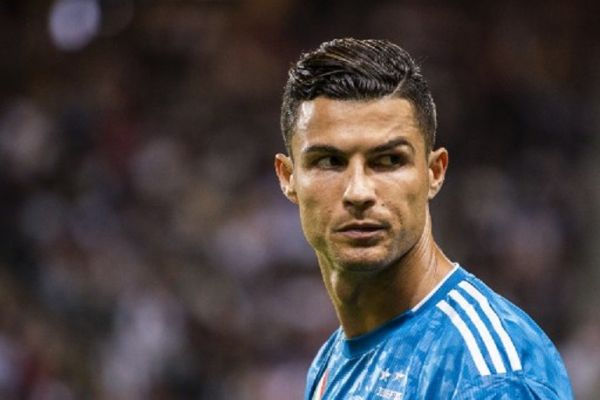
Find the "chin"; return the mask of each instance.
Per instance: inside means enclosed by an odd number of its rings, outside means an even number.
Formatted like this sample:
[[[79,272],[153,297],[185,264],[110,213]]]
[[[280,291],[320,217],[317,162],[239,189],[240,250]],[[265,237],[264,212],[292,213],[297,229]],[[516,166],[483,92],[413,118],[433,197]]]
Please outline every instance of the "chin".
[[[361,272],[368,273],[377,272],[386,269],[390,264],[388,257],[373,254],[369,255],[361,254],[363,255],[348,255],[339,257],[334,264],[340,270],[351,272]]]

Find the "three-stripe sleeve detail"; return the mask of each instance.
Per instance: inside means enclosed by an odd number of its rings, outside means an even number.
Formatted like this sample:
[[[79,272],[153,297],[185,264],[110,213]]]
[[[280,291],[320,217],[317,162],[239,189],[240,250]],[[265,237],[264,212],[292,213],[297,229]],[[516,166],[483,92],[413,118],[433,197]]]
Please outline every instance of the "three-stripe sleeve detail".
[[[453,307],[449,305],[446,301],[442,300],[436,306],[449,317],[451,321],[461,334],[479,372],[483,376],[490,375],[490,371],[485,361],[473,334],[457,312]]]
[[[454,289],[449,292],[450,303],[444,300],[438,302],[437,306],[450,320],[460,333],[480,375],[486,376],[491,374],[483,352],[484,348],[490,360],[496,373],[507,373],[507,366],[504,361],[508,359],[511,371],[517,371],[522,369],[521,361],[512,340],[502,324],[498,315],[492,308],[487,298],[471,284],[466,281],[462,281],[458,285],[464,292]],[[500,342],[493,338],[493,331]],[[470,299],[464,298],[465,291]],[[480,338],[480,342],[476,340],[476,335]],[[483,315],[488,320],[484,322]],[[501,357],[503,352],[506,358]],[[475,305],[479,305],[480,311]],[[481,341],[484,346],[480,346]]]
[[[472,305],[468,303],[466,299],[456,290],[452,290],[450,293],[450,297],[455,300],[466,313],[469,318],[476,328],[485,345],[486,348],[490,356],[495,369],[497,373],[505,373],[506,369],[503,362],[498,349],[489,331],[477,313]]]
[[[487,298],[472,285],[465,281],[463,281],[458,285],[477,301],[484,313],[490,321],[494,329],[498,335],[507,354],[512,370],[517,371],[522,369],[521,361],[514,345],[510,337],[504,328],[497,314],[491,307]]]

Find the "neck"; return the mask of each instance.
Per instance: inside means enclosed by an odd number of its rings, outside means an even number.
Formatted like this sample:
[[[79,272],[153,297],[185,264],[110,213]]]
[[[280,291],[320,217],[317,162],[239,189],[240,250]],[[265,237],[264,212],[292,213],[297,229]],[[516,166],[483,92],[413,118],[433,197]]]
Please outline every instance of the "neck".
[[[417,243],[400,259],[375,274],[367,275],[350,272],[328,265],[327,261],[319,258],[321,268],[326,286],[345,334],[349,338],[359,336],[372,330],[415,306],[432,291],[435,287],[454,267],[435,243],[432,236],[429,215],[424,231]]]

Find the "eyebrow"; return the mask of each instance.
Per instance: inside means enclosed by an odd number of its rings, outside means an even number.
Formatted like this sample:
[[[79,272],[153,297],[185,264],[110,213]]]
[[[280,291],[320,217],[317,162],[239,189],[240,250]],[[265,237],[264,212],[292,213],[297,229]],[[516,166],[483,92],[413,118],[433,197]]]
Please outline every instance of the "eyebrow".
[[[404,146],[408,147],[414,152],[415,150],[414,145],[404,138],[397,138],[391,140],[386,143],[377,146],[373,148],[368,151],[370,153],[380,153],[384,152],[389,151],[397,147]]]
[[[305,154],[317,153],[338,154],[343,154],[343,151],[333,146],[329,145],[314,144],[306,148],[302,151],[302,154],[307,155]]]
[[[372,154],[385,152],[393,149],[400,146],[405,146],[410,148],[413,152],[415,151],[414,147],[407,139],[403,138],[397,138],[389,141],[385,143],[372,148],[367,151],[367,152]],[[301,153],[305,155],[313,153],[320,153],[333,154],[340,155],[345,153],[338,148],[330,145],[316,144],[307,147]]]

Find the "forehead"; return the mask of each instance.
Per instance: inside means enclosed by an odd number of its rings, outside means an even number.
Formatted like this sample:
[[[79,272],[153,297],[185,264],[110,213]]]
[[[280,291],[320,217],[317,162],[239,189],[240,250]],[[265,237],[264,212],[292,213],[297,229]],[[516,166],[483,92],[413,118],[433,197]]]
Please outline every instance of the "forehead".
[[[314,100],[304,102],[300,105],[296,127],[292,142],[292,146],[294,153],[302,152],[302,149],[315,144],[333,145],[343,150],[363,146],[372,147],[396,138],[401,137],[412,143],[415,148],[424,147],[424,140],[415,118],[413,105],[407,100],[399,98],[386,98],[366,101],[354,100],[339,100],[319,97]]]

